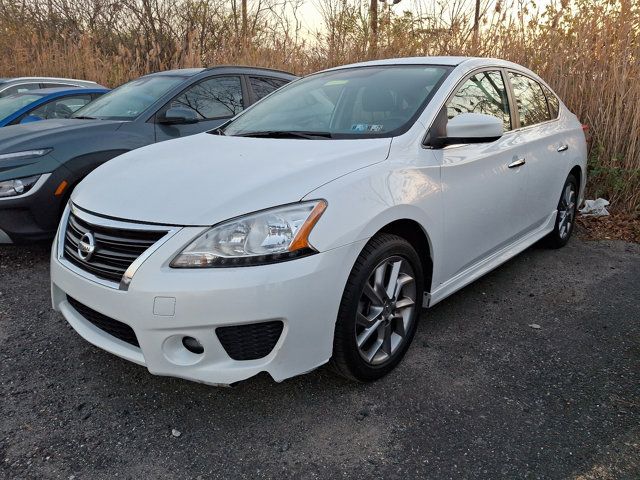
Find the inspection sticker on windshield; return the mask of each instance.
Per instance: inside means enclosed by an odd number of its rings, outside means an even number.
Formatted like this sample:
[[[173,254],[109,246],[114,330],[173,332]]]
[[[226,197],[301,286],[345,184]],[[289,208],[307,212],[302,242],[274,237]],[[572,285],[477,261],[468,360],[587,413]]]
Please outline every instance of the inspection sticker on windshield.
[[[360,132],[380,132],[384,130],[384,126],[383,125],[375,124],[353,124],[351,127],[351,131]]]

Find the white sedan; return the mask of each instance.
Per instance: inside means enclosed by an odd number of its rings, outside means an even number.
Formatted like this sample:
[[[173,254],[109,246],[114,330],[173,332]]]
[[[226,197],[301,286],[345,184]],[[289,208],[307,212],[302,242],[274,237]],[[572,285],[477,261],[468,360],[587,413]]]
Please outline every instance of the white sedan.
[[[541,239],[556,249],[568,243],[586,180],[586,144],[582,125],[539,76],[519,65],[489,58],[424,57],[384,60],[345,66],[313,74],[283,87],[215,131],[146,147],[123,155],[95,170],[76,188],[62,220],[52,253],[52,304],[84,339],[105,350],[146,367],[151,373],[225,386],[267,371],[277,382],[330,362],[338,373],[361,382],[381,378],[400,362],[413,340],[421,308],[432,306]]]

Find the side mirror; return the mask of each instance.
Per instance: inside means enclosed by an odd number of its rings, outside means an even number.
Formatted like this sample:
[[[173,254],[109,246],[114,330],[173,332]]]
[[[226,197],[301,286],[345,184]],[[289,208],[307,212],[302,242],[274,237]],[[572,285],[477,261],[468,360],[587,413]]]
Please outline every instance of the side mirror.
[[[25,124],[34,122],[44,120],[42,117],[35,115],[28,115],[20,120],[19,124]]]
[[[490,115],[475,113],[462,113],[449,120],[446,125],[446,135],[434,138],[430,143],[432,147],[441,148],[448,145],[460,144],[483,143],[493,142],[503,136],[503,122],[496,117]]]
[[[159,118],[159,123],[172,125],[179,124],[190,124],[197,123],[199,119],[195,111],[187,108],[176,107],[174,108],[170,108],[163,114]]]

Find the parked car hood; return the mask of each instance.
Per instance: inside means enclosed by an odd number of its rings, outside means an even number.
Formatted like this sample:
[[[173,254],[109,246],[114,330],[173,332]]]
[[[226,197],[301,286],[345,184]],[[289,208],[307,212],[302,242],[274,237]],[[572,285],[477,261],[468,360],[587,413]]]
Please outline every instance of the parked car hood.
[[[49,148],[56,144],[61,135],[76,134],[80,131],[98,135],[100,131],[112,131],[118,128],[124,122],[120,121],[63,119],[54,119],[0,128],[0,153],[5,153],[42,148]]]
[[[236,216],[271,207],[298,201],[315,188],[351,172],[387,159],[391,139],[330,140],[276,139],[219,136],[205,133],[189,137],[155,144],[121,155],[101,166],[85,178],[73,192],[72,201],[79,207],[98,214],[134,221],[187,226],[211,225]]]

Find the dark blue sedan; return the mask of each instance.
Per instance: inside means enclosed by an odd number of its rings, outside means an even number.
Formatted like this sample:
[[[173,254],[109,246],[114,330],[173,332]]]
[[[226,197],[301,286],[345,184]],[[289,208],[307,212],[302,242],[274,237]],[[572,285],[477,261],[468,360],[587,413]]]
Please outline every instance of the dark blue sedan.
[[[27,91],[10,95],[6,97],[0,98],[0,127],[11,125],[22,124],[40,120],[51,119],[69,118],[74,112],[110,90],[103,88],[47,88]]]

